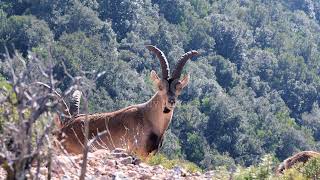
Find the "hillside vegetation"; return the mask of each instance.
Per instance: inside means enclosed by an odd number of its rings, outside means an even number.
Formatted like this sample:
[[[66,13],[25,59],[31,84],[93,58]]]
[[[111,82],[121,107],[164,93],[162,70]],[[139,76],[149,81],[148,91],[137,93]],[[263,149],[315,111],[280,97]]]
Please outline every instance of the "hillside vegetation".
[[[64,92],[72,83],[61,65],[63,61],[67,70],[73,76],[83,75],[83,72],[104,72],[92,85],[84,87],[84,91],[88,92],[89,112],[113,111],[131,104],[146,102],[153,94],[154,89],[149,78],[152,68],[160,74],[160,64],[148,51],[144,45],[149,44],[155,45],[167,55],[170,65],[174,66],[176,62],[183,53],[193,49],[198,51],[201,55],[187,63],[184,73],[191,73],[191,82],[181,95],[161,151],[165,155],[170,159],[185,159],[195,163],[203,169],[213,169],[221,165],[231,170],[235,165],[248,166],[258,164],[267,154],[271,154],[279,160],[283,160],[294,153],[303,150],[318,150],[320,146],[320,110],[319,106],[320,92],[320,2],[316,0],[183,0],[6,0],[0,0],[0,53],[4,54],[7,46],[10,55],[14,54],[15,49],[25,57],[32,52],[44,60],[51,56],[55,65],[53,73],[56,79],[62,81],[58,87]],[[0,73],[2,83],[8,79],[8,70],[1,66]],[[92,73],[88,73],[84,75],[90,78]]]

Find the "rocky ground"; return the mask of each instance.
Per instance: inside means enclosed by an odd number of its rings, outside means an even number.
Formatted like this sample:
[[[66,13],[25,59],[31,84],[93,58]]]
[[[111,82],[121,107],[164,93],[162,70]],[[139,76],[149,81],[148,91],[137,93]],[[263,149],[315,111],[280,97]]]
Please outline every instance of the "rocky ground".
[[[124,151],[120,149],[116,149],[111,152],[106,150],[99,150],[88,154],[88,164],[87,168],[86,179],[107,179],[121,180],[128,179],[197,179],[212,179],[212,172],[202,173],[199,172],[195,173],[190,173],[180,167],[176,167],[169,170],[164,168],[160,165],[152,166],[148,165],[133,157],[129,155]],[[67,180],[78,179],[81,169],[82,155],[72,156],[61,155],[57,155],[53,157],[52,168],[52,174],[51,172],[52,179],[60,179]],[[47,179],[48,171],[47,167],[41,167],[39,173],[40,179]],[[5,179],[5,172],[0,167],[0,179]],[[32,168],[32,174],[36,174],[36,168]],[[29,179],[34,179],[30,177]]]

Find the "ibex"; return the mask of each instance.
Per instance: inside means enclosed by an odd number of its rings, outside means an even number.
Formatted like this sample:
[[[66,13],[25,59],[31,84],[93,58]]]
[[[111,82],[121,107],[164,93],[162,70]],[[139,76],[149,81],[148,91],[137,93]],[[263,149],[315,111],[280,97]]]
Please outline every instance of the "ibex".
[[[302,151],[286,159],[280,164],[276,170],[276,174],[281,174],[286,170],[291,168],[298,163],[305,163],[311,159],[311,158],[320,157],[320,153],[313,151]]]
[[[77,154],[82,153],[83,149],[82,143],[85,141],[84,130],[84,122],[88,120],[89,132],[89,140],[95,138],[100,132],[107,132],[100,136],[97,141],[93,143],[95,148],[106,148],[110,149],[119,148],[123,148],[140,156],[145,157],[151,153],[155,153],[161,145],[165,131],[166,131],[172,118],[177,98],[180,94],[182,90],[189,83],[189,75],[186,75],[180,80],[181,73],[184,66],[188,59],[198,54],[198,52],[193,50],[186,53],[179,60],[171,76],[168,62],[163,52],[154,46],[148,45],[147,49],[154,53],[157,57],[159,59],[162,71],[162,78],[159,78],[154,70],[151,71],[151,79],[158,90],[150,100],[144,103],[130,106],[114,112],[99,113],[87,115],[78,115],[69,123],[62,126],[58,135],[58,139],[68,152]]]

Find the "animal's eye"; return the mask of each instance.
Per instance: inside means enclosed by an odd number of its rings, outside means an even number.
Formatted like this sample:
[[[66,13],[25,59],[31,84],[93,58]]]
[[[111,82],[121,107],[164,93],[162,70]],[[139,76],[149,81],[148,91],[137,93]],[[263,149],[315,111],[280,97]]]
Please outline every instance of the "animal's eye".
[[[161,92],[164,88],[162,84],[159,84],[158,87]]]

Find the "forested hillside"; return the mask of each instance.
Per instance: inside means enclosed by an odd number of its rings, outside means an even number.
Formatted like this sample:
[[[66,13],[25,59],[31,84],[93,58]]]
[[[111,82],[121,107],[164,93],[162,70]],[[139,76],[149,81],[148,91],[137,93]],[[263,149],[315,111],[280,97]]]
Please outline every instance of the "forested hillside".
[[[202,168],[209,169],[219,166],[233,167],[236,163],[245,166],[257,164],[264,155],[271,154],[281,160],[301,150],[320,150],[320,110],[319,105],[320,93],[320,2],[315,0],[177,0],[17,0],[0,0],[0,53],[4,55],[6,46],[12,56],[15,49],[25,57],[32,52],[45,59],[52,55],[55,78],[63,82],[58,86],[63,91],[69,87],[71,82],[61,65],[63,61],[69,73],[73,76],[83,75],[83,72],[103,72],[92,85],[84,88],[88,92],[89,112],[113,111],[131,104],[146,102],[155,92],[149,76],[152,69],[160,73],[159,61],[145,48],[146,43],[155,45],[167,55],[169,63],[172,67],[183,53],[193,49],[201,54],[187,63],[184,73],[190,73],[191,77],[190,83],[179,98],[179,103],[175,111],[161,151],[170,158],[183,158],[196,163]],[[0,71],[0,80],[8,78],[8,70],[2,67]]]

